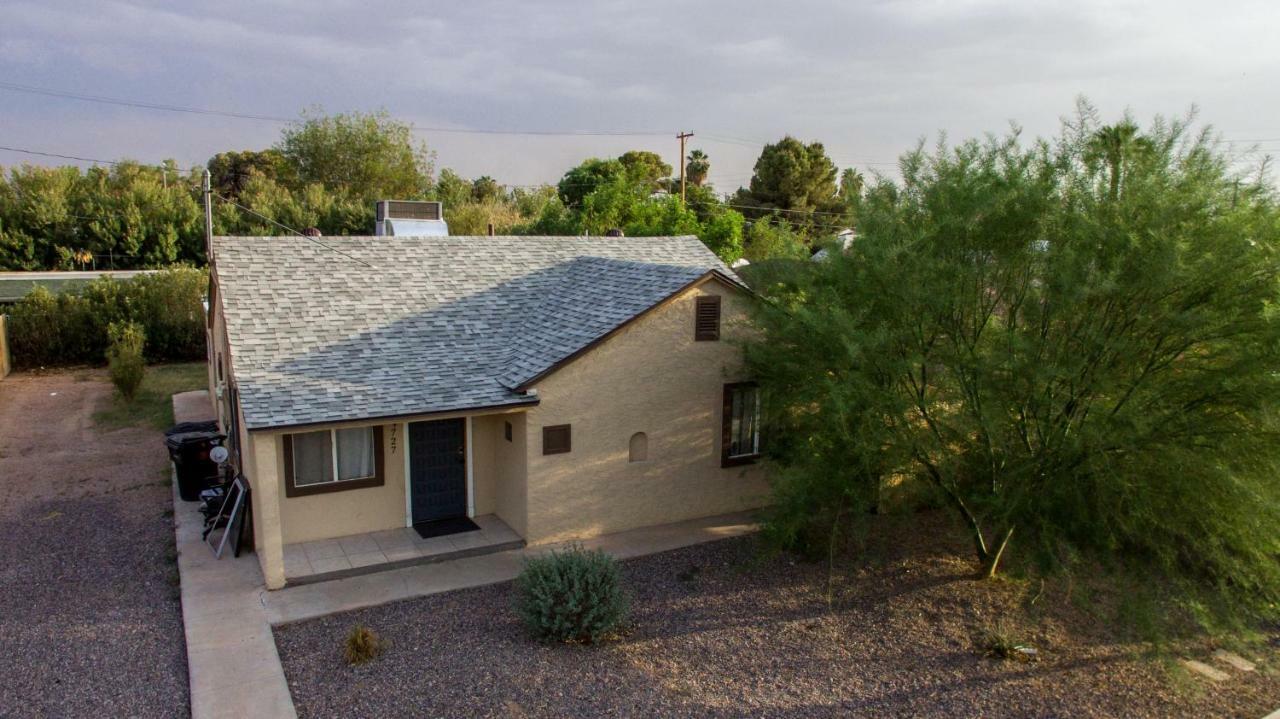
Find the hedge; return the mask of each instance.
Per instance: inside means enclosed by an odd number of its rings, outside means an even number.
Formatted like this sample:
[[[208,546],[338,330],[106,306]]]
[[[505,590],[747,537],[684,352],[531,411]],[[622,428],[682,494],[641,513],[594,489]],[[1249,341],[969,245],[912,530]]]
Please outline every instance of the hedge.
[[[175,267],[156,273],[120,280],[109,277],[98,278],[81,289],[55,293],[38,286],[13,307],[9,320],[9,336],[14,367],[24,368],[103,363],[109,342],[107,328],[113,322],[132,322],[141,326],[146,336],[146,359],[150,362],[203,360],[206,356],[203,301],[207,290],[207,275],[204,270],[187,267]]]

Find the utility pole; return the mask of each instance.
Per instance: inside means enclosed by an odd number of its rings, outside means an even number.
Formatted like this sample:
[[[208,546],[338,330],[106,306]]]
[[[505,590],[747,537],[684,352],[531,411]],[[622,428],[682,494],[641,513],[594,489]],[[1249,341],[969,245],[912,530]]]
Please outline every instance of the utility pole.
[[[682,131],[676,136],[680,143],[680,157],[679,161],[680,169],[680,187],[682,206],[685,204],[686,190],[686,166],[685,151],[687,138],[693,137],[694,133]]]
[[[203,173],[203,178],[202,183],[206,247],[206,265],[212,266],[212,239],[213,235],[212,204],[211,173],[206,168]]]

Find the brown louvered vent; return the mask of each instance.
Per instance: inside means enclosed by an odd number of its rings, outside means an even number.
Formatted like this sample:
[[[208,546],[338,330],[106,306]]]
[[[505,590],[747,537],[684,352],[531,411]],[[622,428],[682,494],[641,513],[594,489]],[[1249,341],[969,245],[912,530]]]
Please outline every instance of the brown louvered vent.
[[[566,425],[547,426],[543,428],[543,454],[547,455],[571,452],[571,425]]]
[[[709,295],[696,298],[695,321],[695,341],[714,341],[719,339],[721,310],[721,296]]]
[[[433,221],[441,219],[441,203],[434,201],[399,201],[392,200],[377,203],[377,220],[394,219],[400,219]]]

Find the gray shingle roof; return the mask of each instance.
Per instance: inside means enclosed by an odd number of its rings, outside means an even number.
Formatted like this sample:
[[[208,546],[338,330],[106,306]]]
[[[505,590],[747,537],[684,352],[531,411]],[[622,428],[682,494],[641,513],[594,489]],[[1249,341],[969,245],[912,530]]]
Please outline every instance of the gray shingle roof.
[[[621,238],[597,237],[383,237],[323,237],[327,249],[301,237],[214,237],[217,278],[246,427],[252,429],[531,403],[537,400],[514,390],[713,269],[735,283],[739,280],[695,237]]]

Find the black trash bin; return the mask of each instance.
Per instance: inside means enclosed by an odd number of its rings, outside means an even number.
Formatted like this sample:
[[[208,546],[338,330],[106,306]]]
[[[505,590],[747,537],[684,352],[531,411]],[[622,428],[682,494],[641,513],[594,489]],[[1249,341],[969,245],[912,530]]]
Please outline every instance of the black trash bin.
[[[215,483],[218,478],[218,465],[209,458],[210,450],[225,441],[225,435],[205,429],[191,431],[166,432],[165,442],[175,466],[178,481],[179,495],[183,501],[198,501],[200,492]]]

